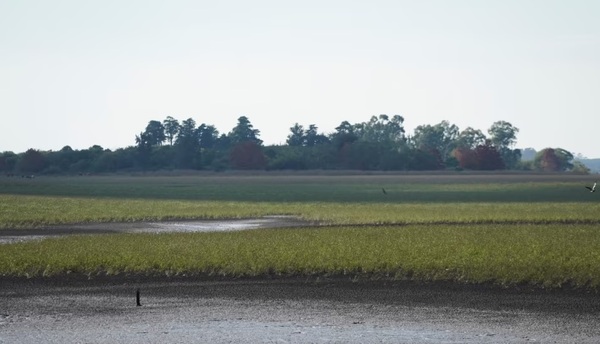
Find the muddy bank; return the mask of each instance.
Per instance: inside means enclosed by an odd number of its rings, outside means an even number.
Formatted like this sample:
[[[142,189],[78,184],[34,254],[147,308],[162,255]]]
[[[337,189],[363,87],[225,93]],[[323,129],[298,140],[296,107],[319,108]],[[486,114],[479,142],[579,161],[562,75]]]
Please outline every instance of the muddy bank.
[[[55,343],[76,342],[97,343],[230,342],[283,343],[497,343],[518,342],[594,343],[600,341],[599,299],[596,295],[565,292],[517,291],[477,287],[467,288],[441,284],[430,285],[404,282],[303,281],[298,279],[222,281],[194,280],[113,278],[88,280],[80,279],[4,279],[0,280],[0,343]],[[142,307],[136,306],[135,293],[139,288]]]

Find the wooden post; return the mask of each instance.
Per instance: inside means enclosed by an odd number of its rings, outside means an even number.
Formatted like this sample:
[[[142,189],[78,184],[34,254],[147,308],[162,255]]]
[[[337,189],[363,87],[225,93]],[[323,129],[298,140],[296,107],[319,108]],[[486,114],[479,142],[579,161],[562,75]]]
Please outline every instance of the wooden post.
[[[140,297],[140,290],[139,287],[136,291],[136,304],[137,306],[141,306]]]

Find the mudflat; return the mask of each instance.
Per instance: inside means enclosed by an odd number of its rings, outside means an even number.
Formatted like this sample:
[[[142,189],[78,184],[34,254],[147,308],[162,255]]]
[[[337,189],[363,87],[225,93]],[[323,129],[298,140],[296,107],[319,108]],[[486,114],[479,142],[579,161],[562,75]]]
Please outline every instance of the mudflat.
[[[428,284],[406,281],[358,281],[345,278],[298,278],[228,279],[188,277],[108,276],[89,279],[81,276],[27,279],[15,278],[0,278],[0,343],[188,343],[192,342],[231,343],[520,343],[600,343],[600,297],[596,294],[570,290],[550,291],[523,288],[503,289],[494,286],[441,283]],[[136,306],[136,293],[139,289],[141,306]]]

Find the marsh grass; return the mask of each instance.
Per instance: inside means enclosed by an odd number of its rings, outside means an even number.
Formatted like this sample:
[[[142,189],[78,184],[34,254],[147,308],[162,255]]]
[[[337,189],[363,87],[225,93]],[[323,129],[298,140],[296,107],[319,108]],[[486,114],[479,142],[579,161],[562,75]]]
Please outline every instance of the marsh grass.
[[[77,236],[6,245],[0,251],[0,276],[51,276],[75,273],[91,276],[125,274],[154,275],[186,275],[235,277],[252,276],[344,276],[351,278],[389,279],[412,279],[424,281],[451,281],[463,283],[491,283],[504,286],[527,285],[549,288],[568,287],[595,289],[600,285],[600,239],[595,225],[468,225],[413,225],[403,226],[312,228],[261,230],[221,233],[155,234],[131,234],[92,236]]]
[[[185,200],[210,201],[261,202],[297,202],[390,203],[505,202],[597,202],[583,186],[590,183],[593,177],[572,175],[482,175],[459,174],[442,175],[430,174],[403,175],[305,175],[264,174],[256,175],[140,176],[41,177],[36,179],[0,178],[0,194],[120,199]],[[382,194],[381,188],[386,188],[387,195]]]
[[[25,228],[87,222],[117,222],[241,218],[258,217],[268,215],[290,215],[327,224],[401,224],[424,223],[600,223],[600,203],[595,194],[587,192],[580,177],[566,176],[479,175],[471,176],[451,175],[303,176],[276,175],[272,176],[228,176],[126,177],[121,176],[69,178],[65,177],[43,178],[32,180],[13,178],[0,179],[0,228]],[[381,192],[382,187],[386,187],[387,195]]]
[[[596,290],[600,284],[600,194],[587,192],[583,187],[591,177],[564,175],[485,175],[375,175],[311,176],[306,175],[134,177],[120,176],[71,178],[61,177],[30,180],[11,178],[0,180],[0,229],[41,227],[73,223],[252,218],[270,215],[292,215],[324,225],[318,228],[243,231],[234,233],[136,234],[75,236],[32,242],[0,245],[0,276],[59,276],[72,273],[91,276],[125,274],[226,276],[347,276],[351,278],[410,279],[432,281],[444,280],[465,283],[491,283],[508,286],[524,284],[554,288],[568,286]]]
[[[326,225],[389,224],[414,224],[459,223],[469,224],[500,223],[595,223],[600,224],[600,202],[596,204],[582,203],[557,203],[553,202],[535,203],[406,203],[393,204],[314,202],[288,202],[282,203],[264,202],[202,201],[129,199],[87,198],[5,195],[0,195],[0,228],[28,228],[77,223],[104,222],[129,222],[152,221],[253,218],[271,215],[289,215]]]

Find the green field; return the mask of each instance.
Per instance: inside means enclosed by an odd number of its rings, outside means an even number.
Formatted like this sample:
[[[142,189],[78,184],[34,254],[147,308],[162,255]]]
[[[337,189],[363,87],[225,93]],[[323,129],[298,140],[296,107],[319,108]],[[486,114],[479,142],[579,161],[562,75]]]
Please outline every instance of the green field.
[[[310,228],[257,230],[229,233],[88,235],[0,245],[0,276],[47,276],[77,273],[92,276],[107,274],[242,276],[282,275],[345,276],[352,278],[379,278],[453,281],[463,283],[493,283],[506,286],[525,284],[542,287],[574,287],[594,291],[600,284],[600,193],[590,193],[583,186],[592,184],[595,176],[506,174],[312,174],[278,174],[264,173],[255,175],[213,174],[178,176],[109,176],[51,177],[32,179],[0,178],[0,229],[26,228],[84,222],[105,222],[245,218],[273,215],[291,215],[321,223],[324,227]]]

